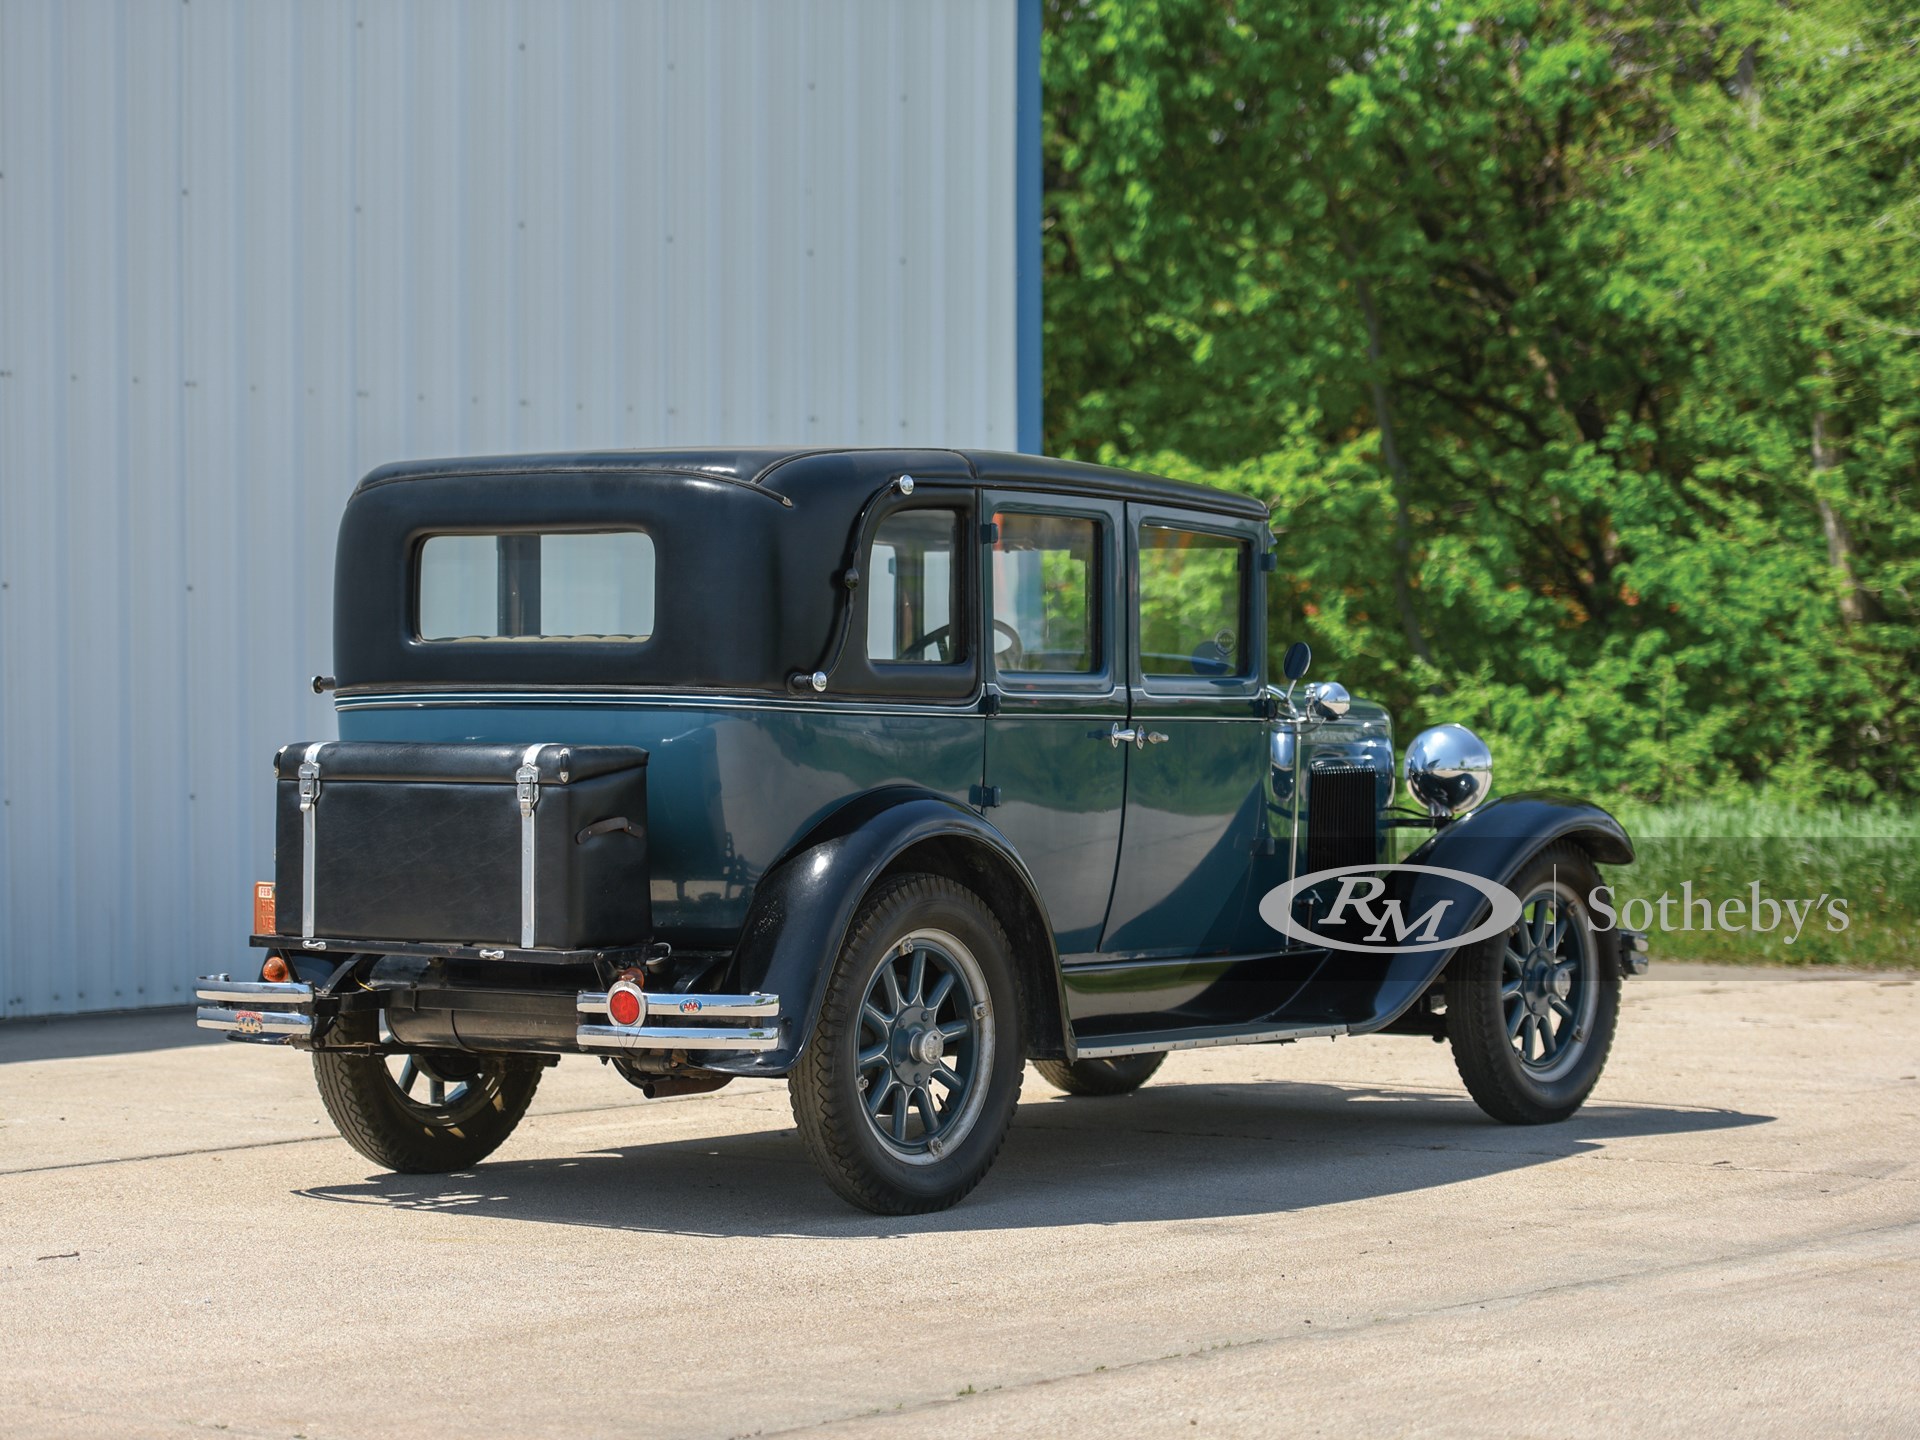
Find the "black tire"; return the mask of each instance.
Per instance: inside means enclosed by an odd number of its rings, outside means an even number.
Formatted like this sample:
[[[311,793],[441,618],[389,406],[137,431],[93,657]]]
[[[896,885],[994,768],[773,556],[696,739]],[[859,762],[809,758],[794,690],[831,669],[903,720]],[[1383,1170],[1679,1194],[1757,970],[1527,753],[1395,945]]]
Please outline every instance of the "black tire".
[[[1010,944],[998,921],[980,897],[945,877],[913,873],[884,882],[863,903],[833,968],[818,1023],[788,1079],[792,1109],[804,1146],[831,1188],[849,1203],[876,1214],[905,1215],[938,1211],[957,1203],[982,1180],[1004,1142],[1019,1095],[1022,1072],[1022,1026]]]
[[[527,1110],[544,1068],[536,1063],[476,1056],[433,1055],[403,1057],[402,1075],[425,1075],[430,1082],[426,1101],[413,1099],[388,1067],[387,1057],[350,1051],[314,1051],[312,1058],[321,1099],[340,1134],[361,1155],[387,1169],[404,1173],[445,1173],[469,1168],[493,1152],[510,1135]]]
[[[1589,856],[1575,845],[1557,844],[1544,848],[1523,866],[1509,887],[1522,900],[1523,915],[1516,927],[1458,952],[1448,966],[1445,983],[1447,1032],[1457,1069],[1474,1101],[1492,1118],[1511,1125],[1553,1123],[1570,1117],[1587,1098],[1603,1070],[1617,1025],[1621,979],[1610,949],[1595,931],[1586,899],[1601,880]],[[1566,989],[1555,988],[1560,974],[1566,976]]]
[[[1165,1051],[1145,1054],[1069,1062],[1053,1060],[1036,1060],[1033,1065],[1041,1077],[1055,1088],[1071,1096],[1111,1096],[1130,1092],[1140,1087],[1157,1072],[1165,1058]]]

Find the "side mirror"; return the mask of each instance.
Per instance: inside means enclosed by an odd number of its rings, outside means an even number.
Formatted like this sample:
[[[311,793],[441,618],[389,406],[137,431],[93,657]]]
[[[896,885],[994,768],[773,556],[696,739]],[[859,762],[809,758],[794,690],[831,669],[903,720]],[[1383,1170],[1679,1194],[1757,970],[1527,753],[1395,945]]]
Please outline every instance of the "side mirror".
[[[1296,641],[1288,647],[1283,659],[1282,672],[1285,679],[1290,682],[1298,682],[1307,672],[1310,666],[1312,656],[1310,647],[1306,642]]]

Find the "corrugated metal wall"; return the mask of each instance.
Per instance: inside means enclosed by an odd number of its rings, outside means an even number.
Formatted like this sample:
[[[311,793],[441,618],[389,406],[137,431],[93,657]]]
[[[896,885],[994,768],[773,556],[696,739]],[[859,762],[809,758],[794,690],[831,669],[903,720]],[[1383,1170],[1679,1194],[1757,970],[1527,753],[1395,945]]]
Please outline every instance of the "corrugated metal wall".
[[[249,881],[270,868],[268,758],[281,741],[333,733],[330,706],[306,693],[309,675],[330,669],[331,559],[339,506],[360,473],[395,457],[684,442],[1016,444],[1016,0],[466,4],[0,0],[0,939],[0,1016],[185,1002],[195,972],[243,964]]]

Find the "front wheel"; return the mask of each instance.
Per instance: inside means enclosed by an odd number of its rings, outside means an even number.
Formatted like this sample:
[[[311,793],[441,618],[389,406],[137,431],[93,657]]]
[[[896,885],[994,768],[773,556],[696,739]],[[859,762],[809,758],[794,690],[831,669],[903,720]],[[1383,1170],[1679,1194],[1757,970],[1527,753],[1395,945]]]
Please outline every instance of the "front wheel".
[[[1618,967],[1602,949],[1586,899],[1601,881],[1585,852],[1569,844],[1548,846],[1526,863],[1509,887],[1521,900],[1520,918],[1509,930],[1458,952],[1448,966],[1445,983],[1447,1032],[1457,1068],[1473,1099],[1489,1116],[1509,1124],[1550,1123],[1568,1118],[1584,1103],[1604,1067],[1617,1023],[1621,982]]]
[[[803,1143],[830,1186],[846,1200],[875,1214],[923,1214],[952,1206],[982,1180],[1004,1141],[1017,1100],[1022,1071],[1021,1029],[1010,945],[1002,927],[980,897],[944,877],[916,873],[887,881],[866,900],[835,963],[816,1028],[789,1078],[791,1104]]]
[[[1165,1051],[1111,1058],[1087,1059],[1074,1062],[1043,1060],[1034,1062],[1036,1071],[1053,1087],[1070,1096],[1112,1096],[1130,1092],[1145,1084],[1165,1061]]]
[[[445,1173],[465,1169],[489,1155],[511,1134],[530,1104],[543,1070],[537,1063],[454,1053],[386,1056],[349,1051],[318,1050],[311,1056],[321,1098],[340,1135],[362,1155],[387,1169],[405,1173]]]

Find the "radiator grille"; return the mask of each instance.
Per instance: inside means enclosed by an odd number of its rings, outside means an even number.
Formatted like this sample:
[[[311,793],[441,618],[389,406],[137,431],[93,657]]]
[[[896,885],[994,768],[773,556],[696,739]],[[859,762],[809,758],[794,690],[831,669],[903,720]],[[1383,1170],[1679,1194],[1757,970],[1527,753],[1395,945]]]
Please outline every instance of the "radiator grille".
[[[1376,772],[1364,767],[1345,767],[1310,771],[1306,796],[1307,812],[1305,872],[1377,863]]]

